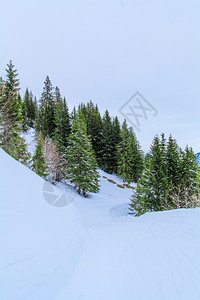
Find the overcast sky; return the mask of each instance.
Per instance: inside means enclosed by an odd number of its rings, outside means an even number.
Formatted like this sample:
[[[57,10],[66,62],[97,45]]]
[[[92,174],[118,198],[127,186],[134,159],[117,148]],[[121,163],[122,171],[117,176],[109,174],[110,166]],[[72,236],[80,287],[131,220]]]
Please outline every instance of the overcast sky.
[[[49,75],[53,85],[60,88],[62,95],[66,97],[70,108],[79,103],[91,100],[98,105],[102,113],[108,108],[112,116],[118,115],[121,121],[123,117],[119,110],[125,105],[127,109],[133,108],[136,117],[129,115],[129,125],[136,125],[138,120],[140,130],[135,132],[144,151],[148,150],[154,135],[163,132],[172,134],[183,148],[187,144],[192,146],[196,152],[200,151],[200,4],[199,0],[109,0],[39,0],[19,1],[1,0],[0,33],[0,75],[5,77],[5,67],[11,58],[18,71],[22,96],[27,86],[39,99],[46,75]],[[149,110],[142,111],[139,107],[143,100],[133,99],[126,103],[138,90],[147,102],[143,102]]]

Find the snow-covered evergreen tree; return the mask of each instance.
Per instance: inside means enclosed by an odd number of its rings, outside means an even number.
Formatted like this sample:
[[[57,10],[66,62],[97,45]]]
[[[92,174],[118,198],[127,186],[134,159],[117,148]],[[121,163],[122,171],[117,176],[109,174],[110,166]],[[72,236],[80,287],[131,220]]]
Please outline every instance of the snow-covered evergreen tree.
[[[78,193],[82,193],[80,192],[83,191],[83,195],[86,196],[88,192],[95,192],[99,190],[99,179],[98,181],[99,175],[97,169],[97,164],[92,147],[91,141],[87,133],[86,123],[83,115],[80,109],[74,120],[72,127],[72,132],[69,137],[69,139],[66,157],[66,178],[70,179],[71,182],[75,184],[75,186],[78,190]]]
[[[29,127],[34,127],[34,124],[36,116],[36,111],[37,109],[35,101],[33,98],[33,95],[31,91],[29,93],[28,87],[25,92],[25,94],[22,102],[22,106],[23,124],[23,130],[26,131],[27,131]]]
[[[129,140],[130,136],[128,127],[127,126],[126,120],[125,119],[122,125],[121,136],[121,140],[117,147],[118,154],[117,169],[117,174],[121,176],[122,177],[124,182],[128,181],[127,182],[129,183],[132,182],[131,169],[129,153],[129,147],[130,145]]]
[[[143,155],[138,142],[132,129],[128,129],[126,121],[126,119],[123,123],[121,133],[121,140],[118,145],[117,147],[118,151],[118,155],[117,166],[118,164],[117,172],[123,179],[124,181],[129,183],[134,181],[135,183],[139,178],[143,170],[143,164],[144,164],[143,160]]]
[[[37,144],[35,150],[35,152],[32,158],[32,169],[40,176],[45,179],[48,176],[46,162],[46,158],[44,152],[44,140],[41,133],[40,133],[37,138]]]
[[[20,135],[22,128],[21,98],[19,94],[19,80],[17,77],[17,72],[11,60],[6,70],[7,74],[6,75],[6,82],[1,81],[0,106],[0,146],[10,155],[17,160],[26,165],[29,163],[30,155],[27,151],[25,140]]]
[[[85,118],[85,119],[87,126],[87,133],[91,138],[93,148],[95,152],[96,158],[99,165],[103,164],[102,163],[102,125],[103,127],[101,115],[100,113],[97,105],[95,106],[92,101],[91,101],[86,104],[87,105],[81,104],[79,108],[82,112]]]
[[[53,90],[53,87],[50,80],[49,76],[47,76],[45,81],[43,91],[40,100],[39,108],[37,117],[37,121],[36,128],[37,132],[41,132],[45,138],[47,136],[52,137],[55,127],[55,102]]]
[[[113,125],[112,120],[109,114],[108,110],[107,109],[103,117],[102,134],[102,166],[103,170],[109,173],[111,173],[115,170],[116,166],[116,161],[114,156],[113,155],[115,152],[115,146],[113,142]]]
[[[66,148],[68,144],[68,140],[71,130],[70,117],[68,108],[65,97],[62,101],[62,98],[58,87],[56,87],[55,100],[56,98],[55,113],[55,119],[54,117],[55,123],[55,128],[53,134],[53,138],[55,142],[58,146],[62,154],[66,153]]]
[[[138,185],[132,196],[131,201],[130,208],[139,215],[149,211],[154,211],[185,207],[185,208],[199,206],[199,168],[196,161],[196,157],[192,149],[188,147],[184,151],[179,148],[175,140],[170,136],[167,144],[163,133],[160,140],[157,135],[154,139],[150,152],[146,158],[145,166],[145,170],[138,183]]]

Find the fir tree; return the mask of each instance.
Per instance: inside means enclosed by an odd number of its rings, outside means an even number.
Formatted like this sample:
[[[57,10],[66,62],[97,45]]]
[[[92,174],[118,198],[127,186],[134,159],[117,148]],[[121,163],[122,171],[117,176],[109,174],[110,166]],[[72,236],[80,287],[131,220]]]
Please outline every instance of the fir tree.
[[[118,158],[117,165],[118,163],[117,173],[122,177],[124,182],[127,181],[128,183],[133,182],[137,182],[140,177],[143,170],[144,164],[143,159],[143,155],[138,142],[132,129],[128,129],[127,126],[126,119],[123,123],[121,133],[121,141],[118,145],[117,147],[118,151]]]
[[[196,160],[196,156],[192,148],[187,146],[186,145],[185,151],[181,151],[181,174],[182,172],[181,181],[181,185],[189,189],[189,188],[195,192],[199,189],[199,179],[198,181],[199,168],[198,164]]]
[[[132,129],[130,129],[130,137],[128,145],[128,155],[130,160],[131,174],[131,181],[136,182],[138,181],[142,174],[144,166],[144,156],[140,146]]]
[[[64,97],[63,101],[58,88],[56,88],[56,97],[55,116],[55,127],[53,135],[54,140],[58,146],[62,154],[66,153],[66,149],[68,144],[68,140],[71,130],[70,118],[67,104],[65,99]]]
[[[32,169],[40,176],[45,179],[48,176],[46,162],[46,158],[44,154],[44,140],[41,133],[40,135],[39,133],[37,140],[37,146],[36,144],[35,152],[32,158]]]
[[[8,65],[7,63],[6,76],[6,80],[4,94],[3,98],[4,104],[10,102],[10,109],[12,112],[12,118],[14,118],[16,122],[22,121],[21,108],[21,99],[19,96],[19,89],[20,91],[19,84],[19,79],[17,78],[18,74],[16,69],[15,69],[13,64],[11,60]]]
[[[25,141],[20,135],[22,129],[22,125],[21,120],[22,122],[21,105],[21,98],[19,94],[19,81],[17,78],[17,70],[14,69],[14,66],[11,61],[8,65],[8,69],[6,69],[7,74],[5,83],[1,82],[0,111],[0,122],[1,120],[0,129],[0,144],[3,149],[10,155],[21,162],[26,165],[29,163],[30,155],[27,151],[27,149]]]
[[[160,139],[156,136],[151,147],[151,151],[146,158],[144,173],[139,180],[138,185],[131,199],[130,209],[139,215],[148,211],[154,211],[185,207],[185,208],[199,206],[199,168],[196,161],[196,157],[192,149],[187,146],[184,152],[181,148],[179,148],[175,140],[170,136],[167,144],[163,133]]]
[[[113,170],[116,174],[117,172],[117,168],[118,156],[118,152],[117,148],[121,140],[121,128],[120,123],[118,117],[115,117],[113,120],[113,131],[112,135],[113,151]]]
[[[99,165],[101,165],[102,161],[102,120],[97,104],[95,107],[92,101],[89,101],[86,106],[82,103],[79,108],[82,112],[85,118],[87,126],[87,133],[91,138],[93,148],[95,152],[96,158]]]
[[[170,184],[174,187],[179,187],[181,179],[182,174],[181,173],[181,164],[180,149],[178,146],[177,142],[173,139],[171,135],[170,136],[167,144],[166,153],[166,159],[168,174],[168,178],[169,184]]]
[[[152,200],[153,193],[152,189],[153,179],[151,176],[151,171],[152,165],[150,156],[146,162],[143,174],[139,180],[137,186],[136,190],[133,191],[133,194],[131,198],[130,211],[134,214],[138,216],[145,213],[149,211],[153,211],[155,209],[154,205],[154,201],[150,201],[151,198]]]
[[[102,167],[105,172],[111,173],[115,170],[116,166],[115,162],[115,158],[113,155],[114,152],[115,154],[115,146],[113,142],[113,124],[110,116],[108,111],[107,109],[103,117],[102,137]]]
[[[131,206],[130,204],[132,210],[136,210],[138,215],[145,212],[150,211],[164,210],[164,204],[169,195],[169,188],[167,174],[165,155],[166,147],[164,136],[163,134],[161,142],[157,135],[154,139],[151,148],[148,163],[146,163],[143,175],[141,177],[138,182],[138,186],[131,199]]]
[[[88,192],[95,192],[99,190],[97,165],[93,150],[91,141],[87,134],[87,129],[85,120],[83,115],[81,111],[79,110],[74,120],[72,127],[72,133],[70,134],[66,157],[66,165],[67,163],[66,172],[66,176],[78,189],[78,193],[81,193],[81,189],[83,191],[83,195],[86,196]]]
[[[130,146],[129,142],[130,134],[128,129],[127,126],[126,120],[125,119],[122,126],[121,135],[121,140],[117,148],[118,153],[117,170],[117,174],[121,176],[122,177],[124,182],[128,181],[126,182],[130,183],[132,180],[131,174],[132,172],[130,163],[129,150],[129,146]]]
[[[39,110],[38,112],[37,123],[36,128],[37,132],[41,132],[45,138],[47,136],[52,137],[55,127],[55,102],[54,98],[53,87],[49,78],[49,76],[47,76],[45,81],[43,91],[40,100]]]

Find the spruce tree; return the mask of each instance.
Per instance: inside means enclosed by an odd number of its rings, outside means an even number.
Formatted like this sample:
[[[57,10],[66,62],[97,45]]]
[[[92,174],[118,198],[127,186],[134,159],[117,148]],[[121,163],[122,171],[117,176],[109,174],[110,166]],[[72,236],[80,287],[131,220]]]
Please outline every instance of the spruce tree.
[[[166,150],[166,146],[164,136],[163,134],[161,141],[156,135],[151,146],[149,158],[148,163],[146,163],[143,175],[141,177],[138,182],[138,186],[131,199],[131,206],[130,204],[132,210],[136,210],[138,215],[148,211],[152,211],[163,210],[165,202],[169,195],[169,188],[167,174],[165,154]]]
[[[49,76],[47,76],[44,85],[43,91],[40,99],[40,103],[38,112],[36,129],[37,131],[42,133],[44,137],[48,136],[52,138],[55,127],[55,102],[53,90],[53,87],[50,80]]]
[[[130,144],[129,141],[130,135],[129,130],[127,126],[126,120],[125,119],[122,125],[121,136],[121,140],[117,147],[118,154],[117,167],[117,174],[121,176],[122,177],[124,182],[128,181],[127,182],[129,183],[132,182],[131,169],[129,153],[129,148]]]
[[[5,83],[1,82],[0,111],[0,122],[1,120],[0,129],[0,144],[3,149],[10,155],[24,164],[28,166],[30,155],[27,151],[25,140],[20,136],[22,128],[21,98],[19,92],[19,80],[17,77],[17,72],[11,60],[6,70],[7,74],[6,75],[6,79]]]
[[[182,172],[181,181],[181,186],[183,186],[189,190],[193,193],[197,193],[199,190],[199,168],[198,164],[196,160],[196,156],[192,148],[187,146],[186,145],[185,151],[181,151],[181,174]]]
[[[118,155],[118,151],[117,148],[121,140],[121,128],[119,120],[117,116],[113,119],[113,131],[112,135],[113,149],[113,170],[116,174],[117,172]]]
[[[110,116],[108,111],[107,109],[103,117],[102,136],[102,168],[105,172],[109,173],[113,173],[116,167],[116,161],[114,155],[113,157],[113,153],[115,153],[115,145],[113,142],[113,124]]]
[[[16,122],[18,122],[22,121],[21,108],[21,99],[19,96],[19,89],[20,91],[19,84],[18,74],[11,60],[8,65],[7,63],[6,75],[6,79],[4,93],[3,98],[4,104],[9,102],[10,109],[12,114],[12,118],[15,119]]]
[[[88,105],[81,104],[79,108],[82,112],[85,118],[87,126],[87,133],[91,138],[93,148],[95,152],[96,158],[99,165],[101,165],[102,161],[102,119],[97,104],[95,107],[92,101],[91,101],[86,104]]]
[[[72,131],[69,137],[69,142],[67,150],[66,159],[66,178],[70,179],[71,182],[75,184],[75,186],[78,190],[78,193],[81,193],[81,189],[83,191],[83,195],[86,196],[88,192],[95,192],[99,190],[99,185],[98,181],[99,175],[97,169],[97,165],[93,150],[91,141],[87,134],[87,129],[85,120],[81,110],[79,110],[74,120],[72,127]]]
[[[142,174],[144,166],[144,156],[138,141],[137,140],[132,128],[128,131],[130,131],[130,137],[128,145],[128,155],[130,160],[131,174],[131,181],[136,182],[138,181]]]
[[[133,182],[137,182],[141,175],[143,170],[144,165],[143,158],[143,154],[141,150],[138,142],[132,129],[132,128],[128,129],[127,126],[126,119],[123,123],[121,133],[121,140],[117,147],[118,151],[118,155],[117,166],[118,164],[117,172],[123,179],[124,183],[126,180],[128,183]]]
[[[196,157],[192,149],[187,146],[184,152],[179,146],[170,134],[167,144],[163,133],[160,140],[157,135],[154,139],[150,152],[146,158],[144,172],[138,182],[138,185],[132,196],[130,208],[138,215],[150,211],[156,211],[184,207],[186,208],[200,206],[199,199],[200,194],[199,191],[199,168],[196,161]]]
[[[41,177],[45,179],[48,176],[46,162],[46,158],[44,152],[44,140],[41,133],[38,136],[37,140],[37,144],[35,150],[35,152],[32,158],[32,169]]]
[[[53,138],[55,142],[58,146],[62,154],[66,153],[66,149],[68,144],[68,140],[71,130],[70,118],[69,113],[69,112],[65,97],[63,101],[58,88],[56,88],[56,96],[55,115],[55,128],[53,134]]]
[[[153,179],[151,175],[152,162],[150,157],[149,156],[147,161],[145,165],[143,174],[140,178],[138,182],[137,187],[133,192],[133,194],[131,198],[130,209],[130,213],[132,213],[138,216],[147,212],[156,210],[155,209],[154,205],[154,201],[150,201],[152,200],[153,193],[152,189]]]
[[[176,140],[173,139],[171,135],[170,134],[169,139],[167,144],[166,153],[166,159],[168,174],[168,180],[172,187],[179,187],[182,175],[181,166],[181,162],[180,149],[176,141]]]

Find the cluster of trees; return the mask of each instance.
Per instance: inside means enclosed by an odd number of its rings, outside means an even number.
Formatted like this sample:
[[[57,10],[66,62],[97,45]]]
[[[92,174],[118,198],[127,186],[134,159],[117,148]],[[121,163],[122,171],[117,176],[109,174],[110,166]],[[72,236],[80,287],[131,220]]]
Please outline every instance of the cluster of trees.
[[[138,180],[143,170],[144,157],[135,135],[133,131],[127,127],[126,120],[121,127],[117,117],[112,118],[107,110],[102,117],[97,106],[91,101],[86,104],[82,103],[70,113],[67,104],[66,99],[62,97],[58,87],[53,87],[49,77],[47,75],[44,85],[42,94],[38,102],[31,92],[27,89],[22,99],[19,92],[19,82],[18,75],[11,60],[6,71],[6,80],[0,79],[0,116],[1,120],[0,137],[0,144],[2,148],[12,156],[33,169],[36,173],[44,178],[58,181],[68,179],[75,184],[78,192],[86,196],[88,192],[95,192],[99,190],[99,176],[97,170],[98,166],[109,173],[115,173],[123,177],[124,181],[130,182]],[[27,151],[25,142],[21,135],[22,132],[26,131],[31,127],[35,129],[37,144],[33,158]]]
[[[68,179],[74,184],[77,191],[85,196],[90,192],[97,192],[99,188],[99,180],[98,167],[109,173],[115,173],[122,177],[125,183],[137,182],[137,187],[131,199],[130,209],[135,215],[140,215],[146,212],[183,207],[194,207],[200,205],[199,196],[199,189],[200,177],[199,168],[196,162],[196,157],[192,149],[187,147],[183,152],[171,135],[167,142],[164,135],[154,137],[150,152],[145,156],[145,158],[132,128],[127,127],[126,119],[121,126],[117,117],[111,118],[107,109],[102,117],[98,108],[91,100],[86,105],[82,103],[70,113],[68,107],[66,99],[62,97],[58,87],[53,87],[49,77],[45,81],[42,93],[39,102],[27,88],[23,99],[20,95],[18,74],[11,60],[7,66],[5,82],[0,76],[0,146],[9,154],[22,163],[30,167],[40,176],[48,180],[59,181]],[[33,157],[28,153],[25,141],[21,134],[30,128],[34,128],[37,142]]]
[[[23,163],[27,165],[30,159],[30,155],[27,151],[25,140],[21,137],[21,133],[23,125],[22,106],[22,100],[19,93],[19,82],[18,77],[17,70],[14,69],[14,65],[10,62],[6,71],[6,82],[0,77],[0,145],[5,151],[16,159]]]
[[[140,179],[139,179],[137,187],[131,199],[131,203],[130,208],[134,214],[140,215],[146,212],[172,209],[177,208],[186,208],[200,206],[199,190],[200,184],[200,174],[199,167],[196,161],[196,156],[192,149],[187,146],[184,151],[179,147],[175,139],[170,136],[167,142],[163,133],[160,138],[156,136],[153,141],[150,151],[145,158],[145,166],[144,171]]]

